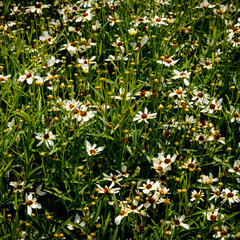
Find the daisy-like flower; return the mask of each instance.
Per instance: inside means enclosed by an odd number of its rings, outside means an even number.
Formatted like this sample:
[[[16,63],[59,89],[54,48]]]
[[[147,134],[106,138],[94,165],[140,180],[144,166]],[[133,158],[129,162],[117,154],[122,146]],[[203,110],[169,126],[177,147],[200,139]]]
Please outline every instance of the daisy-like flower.
[[[152,113],[148,112],[148,110],[145,106],[144,113],[140,111],[137,113],[133,120],[134,121],[138,121],[138,123],[142,122],[143,120],[146,124],[147,123],[149,122],[146,120],[151,119],[152,119],[156,118],[157,114],[158,113]]]
[[[18,79],[18,82],[24,82],[26,80],[29,85],[33,83],[34,77],[34,73],[31,71],[29,71],[25,70],[25,74],[21,74]]]
[[[201,179],[200,179],[197,181],[203,184],[208,185],[214,184],[213,183],[218,181],[218,178],[213,178],[212,172],[211,174],[210,172],[209,176],[205,175],[203,175]]]
[[[232,106],[230,106],[230,111],[229,113],[231,117],[231,123],[235,122],[240,123],[240,112],[239,108],[236,108]]]
[[[121,173],[117,175],[115,175],[111,173],[109,174],[111,175],[108,175],[104,173],[103,174],[104,177],[103,180],[108,181],[109,181],[115,184],[115,183],[120,184],[120,181],[122,181],[122,175]]]
[[[210,59],[202,59],[200,62],[200,64],[204,67],[202,68],[208,69],[212,69],[213,67],[212,63]]]
[[[16,189],[13,191],[17,192],[21,192],[20,193],[23,191],[25,182],[24,181],[22,182],[12,182],[14,181],[10,182],[10,184],[9,185],[14,187]]]
[[[209,194],[213,195],[209,198],[209,202],[210,201],[214,199],[215,201],[216,202],[219,197],[220,197],[222,193],[221,193],[220,189],[213,186],[211,186],[211,193]]]
[[[209,102],[210,96],[209,94],[202,91],[200,91],[196,88],[194,88],[193,93],[193,95],[192,100],[196,102],[194,103],[197,105],[201,104],[199,105],[207,105]]]
[[[120,202],[121,210],[119,216],[118,215],[115,219],[115,224],[118,225],[121,223],[122,219],[128,215],[128,214],[133,213],[142,214],[142,212],[140,211],[143,206],[143,204],[142,204],[138,206],[138,202],[136,201],[131,205],[127,205],[126,203],[122,202]]]
[[[171,56],[165,55],[162,59],[164,60],[158,60],[157,62],[158,64],[162,64],[168,67],[173,66],[180,60],[175,60],[171,59],[175,56]]]
[[[235,190],[231,191],[230,189],[226,188],[222,190],[222,192],[221,197],[224,198],[222,202],[220,203],[225,203],[227,200],[229,203],[230,206],[231,204],[236,202],[240,202],[240,200],[238,196],[238,190]]]
[[[103,151],[105,147],[101,146],[103,147],[97,147],[97,145],[95,144],[91,145],[87,140],[86,143],[86,150],[89,156],[93,156],[98,154],[102,151]]]
[[[152,91],[151,91],[142,90],[138,92],[134,95],[137,96],[144,97],[148,98],[148,97],[152,96],[153,92],[152,94]]]
[[[95,116],[96,112],[97,111],[93,111],[89,110],[87,106],[83,105],[81,106],[79,107],[81,108],[77,108],[73,110],[74,115],[73,118],[76,119],[80,122],[84,123],[90,120]]]
[[[124,100],[125,99],[126,100],[135,99],[135,97],[131,97],[131,93],[125,93],[125,89],[121,88],[119,90],[119,94],[121,95],[117,96],[112,96],[111,98],[120,100]]]
[[[94,61],[96,58],[96,56],[92,56],[90,59],[86,59],[82,58],[83,59],[77,59],[77,61],[81,66],[83,70],[84,73],[88,73],[89,71],[89,67],[90,65],[94,65],[98,64]]]
[[[82,227],[85,227],[86,223],[83,221],[81,221],[81,217],[77,214],[75,216],[74,223]],[[67,228],[70,230],[74,230],[76,228],[71,224],[67,224]]]
[[[120,188],[113,188],[114,184],[115,183],[111,183],[111,185],[109,187],[105,186],[104,188],[102,187],[98,184],[96,184],[97,188],[97,192],[103,194],[115,194],[120,193],[118,192],[122,189]]]
[[[62,51],[60,50],[65,50],[65,49],[69,52],[71,56],[75,55],[78,51],[78,48],[76,43],[74,42],[70,43],[69,41],[67,44],[63,44],[63,47],[59,50]]]
[[[197,160],[195,160],[192,158],[191,158],[187,160],[183,165],[178,168],[183,169],[187,169],[191,172],[195,170],[196,170],[196,169],[198,165],[196,161]]]
[[[207,217],[207,220],[211,221],[215,221],[220,220],[224,218],[224,215],[219,213],[219,209],[215,209],[215,207],[212,203],[210,207],[211,208],[208,208],[207,212],[203,214]]]
[[[159,26],[160,27],[162,25],[169,25],[164,21],[168,20],[165,18],[161,18],[156,15],[152,20],[152,24],[150,25],[155,26]]]
[[[137,34],[137,30],[133,28],[132,28],[128,30],[129,35],[131,36],[135,36]]]
[[[91,7],[95,2],[95,0],[82,0],[78,1],[75,3],[79,4],[80,7],[87,8],[91,8]]]
[[[26,193],[26,201],[27,209],[27,213],[30,217],[32,214],[32,209],[41,209],[41,204],[37,203],[37,199],[32,197],[34,196],[30,193],[28,196]]]
[[[131,47],[132,46],[134,51],[139,51],[141,47],[142,47],[148,42],[149,38],[146,34],[145,36],[141,38],[140,42],[137,42],[131,43]]]
[[[55,140],[57,136],[58,135],[53,135],[53,133],[47,129],[45,129],[45,133],[44,134],[42,133],[37,133],[36,139],[40,140],[40,141],[37,145],[37,147],[43,144],[44,143],[47,147],[48,148],[53,147],[54,145],[54,141],[52,140]]]
[[[176,96],[181,99],[182,98],[186,97],[186,96],[185,92],[186,93],[185,89],[184,91],[182,87],[179,87],[179,89],[177,89],[170,93],[169,96],[170,97]]]
[[[138,27],[139,24],[146,24],[151,22],[147,19],[147,16],[143,16],[145,17],[140,17],[136,19],[136,21],[134,25],[134,27]]]
[[[228,230],[227,231],[227,226],[223,225],[222,224],[221,230],[217,231],[216,234],[213,235],[214,238],[219,238],[217,239],[223,240],[228,239],[231,235],[227,232]]]
[[[175,75],[171,78],[174,79],[184,79],[184,84],[187,86],[189,86],[189,81],[186,79],[189,79],[191,72],[183,71],[185,72],[180,72],[177,70],[173,70],[173,71]]]
[[[204,201],[202,197],[204,196],[204,192],[201,191],[201,189],[198,193],[196,190],[193,190],[191,193],[191,197],[190,201]]]
[[[37,3],[33,6],[26,7],[26,12],[30,12],[32,13],[36,12],[38,14],[42,14],[42,10],[50,7],[52,5],[48,4],[43,4],[40,2],[35,2]]]
[[[195,8],[213,8],[217,5],[214,5],[210,4],[207,0],[204,0],[200,5]]]
[[[150,192],[154,191],[158,190],[157,189],[160,185],[160,184],[157,180],[157,182],[150,181],[148,178],[147,182],[142,185],[143,186],[138,187],[138,189],[143,189],[143,193],[147,195],[149,195]]]
[[[173,228],[181,226],[182,227],[186,229],[188,229],[191,227],[187,224],[182,222],[185,220],[185,215],[183,215],[178,217],[175,216],[175,218],[172,222],[172,226]]]
[[[228,169],[228,173],[229,172],[235,173],[240,176],[240,160],[236,160],[234,163],[233,168],[232,169]]]
[[[114,16],[110,15],[108,17],[108,21],[110,22],[110,26],[113,26],[117,23],[121,22],[121,21],[116,13],[115,15],[114,13]]]
[[[0,74],[0,83],[4,83],[8,81],[8,79],[12,76],[10,75],[4,76]]]
[[[221,104],[223,99],[219,99],[218,101],[214,99],[212,99],[211,101],[210,99],[210,104],[209,104],[206,106],[202,106],[202,108],[201,112],[206,113],[213,114],[215,112],[222,110],[222,106]]]
[[[91,9],[89,9],[83,13],[81,13],[81,15],[76,16],[76,20],[74,21],[78,22],[82,22],[91,21],[93,17],[93,15],[91,11]]]
[[[49,35],[48,31],[44,31],[42,36],[39,37],[40,40],[47,43],[51,45],[52,44],[53,44],[56,38],[57,37],[53,37]]]

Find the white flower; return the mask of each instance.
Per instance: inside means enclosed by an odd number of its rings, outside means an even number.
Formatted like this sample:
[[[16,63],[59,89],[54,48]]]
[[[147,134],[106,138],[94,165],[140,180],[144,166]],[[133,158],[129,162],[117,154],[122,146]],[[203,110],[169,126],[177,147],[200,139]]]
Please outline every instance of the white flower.
[[[83,221],[81,221],[81,219],[79,215],[77,213],[75,216],[74,223],[82,227],[85,227],[86,223]],[[74,230],[74,226],[71,224],[67,224],[67,228],[70,230]]]
[[[182,98],[186,97],[186,96],[185,92],[186,93],[185,89],[184,91],[182,87],[178,87],[180,88],[175,90],[169,94],[169,97],[177,96],[178,98]]]
[[[147,108],[145,108],[144,111],[144,113],[140,111],[136,115],[133,120],[134,121],[138,121],[138,123],[142,122],[143,120],[146,124],[147,123],[149,122],[146,120],[151,119],[152,119],[156,118],[157,114],[158,113],[149,113]]]
[[[191,194],[191,198],[190,201],[199,201],[199,200],[203,201],[202,197],[204,196],[204,192],[201,191],[201,189],[198,193],[196,190],[193,190]]]
[[[171,56],[171,57],[167,55],[165,57],[164,55],[164,60],[158,60],[157,62],[158,64],[162,64],[168,67],[175,65],[179,60],[175,60],[171,59],[175,56]]]
[[[157,181],[158,182],[153,182],[148,179],[147,182],[142,185],[143,186],[138,187],[138,189],[143,189],[143,193],[147,194],[147,195],[152,191],[156,191],[157,189],[160,185],[161,184]]]
[[[156,15],[152,20],[152,26],[155,26],[168,25],[166,22],[163,21],[166,21],[166,18],[161,18]]]
[[[37,199],[32,197],[34,196],[30,193],[28,196],[26,193],[26,198],[27,210],[27,214],[31,216],[32,212],[32,209],[41,209],[41,204],[37,203]]]
[[[103,174],[104,176],[103,180],[108,181],[109,181],[115,184],[116,183],[120,184],[119,183],[121,180],[122,182],[122,174],[121,173],[117,175],[113,175],[111,172],[110,175],[108,175],[104,173]]]
[[[45,129],[45,133],[44,134],[42,133],[37,133],[36,139],[37,139],[41,141],[37,144],[37,147],[44,143],[45,143],[48,149],[50,146],[54,146],[54,141],[52,140],[55,140],[57,136],[58,135],[53,135],[53,133],[47,129]]]
[[[131,97],[131,93],[126,93],[125,95],[125,89],[121,88],[119,90],[119,94],[121,95],[117,96],[113,96],[110,98],[121,100],[127,99],[125,100],[135,99],[135,97]]]
[[[105,186],[104,188],[102,187],[98,184],[96,184],[98,188],[97,189],[98,193],[105,194],[113,194],[120,193],[118,192],[122,189],[120,188],[113,188],[114,184],[115,183],[111,183],[111,185],[109,187]]]
[[[91,20],[93,16],[92,11],[91,13],[91,9],[88,9],[88,10],[80,15],[77,16],[75,21],[78,22],[80,22],[91,21]]]
[[[206,213],[203,214],[207,217],[207,220],[211,221],[215,221],[220,220],[224,218],[224,215],[219,213],[219,209],[215,209],[215,207],[212,203],[210,209],[209,207]]]
[[[128,32],[130,35],[131,36],[135,36],[137,34],[137,30],[133,28],[132,28],[128,30]]]
[[[211,103],[206,106],[202,106],[203,110],[202,108],[201,112],[206,113],[213,114],[214,112],[222,110],[222,106],[221,104],[223,99],[219,99],[217,102],[215,99],[213,99],[209,102]]]
[[[240,160],[236,160],[234,163],[233,169],[228,169],[229,172],[235,173],[240,176]]]
[[[17,192],[17,191],[21,193],[23,190],[24,184],[26,183],[22,182],[10,182],[9,186],[10,185],[14,187],[16,192]]]
[[[32,13],[36,12],[38,14],[42,14],[42,10],[46,8],[48,8],[52,5],[48,4],[43,4],[39,2],[36,2],[34,6],[32,6],[26,7],[26,12],[30,12]]]
[[[189,229],[189,225],[185,223],[183,223],[184,219],[185,219],[185,215],[183,215],[177,218],[176,215],[174,221],[173,219],[173,223],[172,227],[174,228],[180,226],[186,229]]]
[[[86,150],[89,156],[93,156],[98,154],[102,151],[103,151],[105,147],[98,147],[98,149],[96,144],[91,145],[87,140],[86,142]]]
[[[230,189],[226,188],[222,190],[222,192],[221,197],[224,198],[222,202],[220,203],[226,203],[224,202],[228,201],[230,205],[235,202],[240,202],[240,200],[238,196],[238,190],[235,190],[231,191]]]
[[[189,86],[189,81],[186,79],[189,79],[191,72],[183,71],[185,72],[180,72],[176,70],[173,70],[173,71],[175,75],[175,76],[171,78],[173,79],[184,79],[184,84],[187,86]]]
[[[218,178],[213,178],[212,172],[211,174],[210,172],[209,176],[205,175],[203,175],[201,179],[198,180],[198,182],[208,185],[209,184],[213,184],[213,183],[218,181]]]

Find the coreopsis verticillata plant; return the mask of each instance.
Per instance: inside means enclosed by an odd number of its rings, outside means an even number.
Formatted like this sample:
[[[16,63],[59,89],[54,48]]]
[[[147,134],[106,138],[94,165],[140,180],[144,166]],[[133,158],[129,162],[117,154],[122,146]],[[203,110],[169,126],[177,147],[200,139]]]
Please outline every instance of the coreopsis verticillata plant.
[[[191,193],[191,197],[190,201],[196,201],[196,202],[200,201],[204,201],[202,197],[204,196],[204,192],[200,190],[198,193],[196,190],[193,190]]]
[[[209,102],[210,96],[209,94],[202,91],[200,91],[195,87],[193,91],[193,94],[192,101],[194,101],[196,106],[201,105],[207,105]]]
[[[162,25],[167,25],[165,26],[169,25],[165,22],[167,19],[163,17],[164,18],[160,18],[160,17],[156,15],[151,21],[153,23],[150,25],[155,26],[159,26],[160,27]]]
[[[21,192],[19,193],[23,192],[25,183],[24,181],[22,182],[15,182],[11,181],[9,184],[9,185],[14,187],[16,189],[13,191],[17,192]]]
[[[153,95],[152,91],[151,91],[142,90],[138,92],[134,95],[136,96],[145,97],[147,98]]]
[[[76,20],[75,20],[78,24],[78,22],[82,22],[91,21],[94,15],[93,14],[91,9],[86,9],[88,10],[84,12],[79,15],[76,16]]]
[[[32,84],[35,76],[35,71],[31,71],[25,70],[25,74],[21,74],[18,79],[18,82],[22,82],[27,81],[27,82],[29,85]]]
[[[138,123],[145,121],[143,122],[148,123],[147,119],[148,121],[148,119],[152,119],[156,118],[157,114],[158,113],[152,113],[148,112],[148,110],[145,106],[144,112],[139,111],[135,116],[133,119],[133,121],[138,121]]]
[[[131,45],[134,51],[139,51],[141,47],[142,47],[148,42],[149,38],[146,34],[145,36],[141,38],[140,42],[135,42],[131,43]]]
[[[234,163],[233,168],[229,169],[228,168],[228,172],[235,173],[240,176],[240,160],[236,160]]]
[[[40,209],[42,208],[41,204],[37,203],[37,199],[33,197],[32,193],[28,194],[26,194],[26,201],[27,209],[27,213],[30,217],[32,214],[32,209]]]
[[[186,89],[185,91],[182,87],[178,87],[180,88],[174,90],[174,91],[169,94],[169,97],[173,97],[176,96],[181,99],[184,99],[186,96]]]
[[[97,192],[101,194],[116,194],[120,192],[121,188],[117,187],[119,188],[113,188],[115,184],[113,183],[115,182],[112,182],[109,187],[105,185],[105,187],[103,187],[98,184],[96,184],[97,188]]]
[[[222,110],[222,103],[223,99],[215,100],[217,99],[213,99],[208,102],[210,103],[206,105],[208,106],[204,105],[206,106],[202,106],[202,108],[201,112],[203,113],[207,113],[212,114],[214,113]]]
[[[183,79],[184,81],[185,86],[189,86],[189,81],[186,79],[189,79],[191,72],[189,72],[185,71],[181,72],[177,70],[173,70],[173,71],[175,75],[171,78],[174,79]]]
[[[211,4],[206,0],[204,0],[200,5],[195,8],[214,8],[216,5]]]
[[[222,192],[221,196],[223,199],[222,203],[224,203],[228,201],[229,205],[231,205],[231,204],[236,202],[236,203],[240,202],[240,200],[238,196],[238,190],[235,190],[231,191],[230,189],[226,188],[222,190]]]
[[[160,182],[157,181],[157,182],[150,181],[149,178],[145,184],[144,182],[142,186],[138,187],[138,189],[143,190],[143,193],[147,195],[149,195],[150,192],[155,191],[156,191],[159,186],[160,186]]]
[[[220,189],[216,187],[212,186],[211,187],[211,193],[210,191],[211,197],[210,195],[209,201],[210,201],[214,200],[216,202],[220,197],[222,193]]]
[[[80,215],[78,214],[75,215],[74,223],[78,225],[83,228],[84,228],[86,224],[85,221],[82,221]],[[67,228],[70,230],[74,230],[76,228],[71,224],[67,224]]]
[[[55,138],[59,135],[54,135],[49,129],[45,129],[45,133],[36,133],[36,139],[40,140],[40,141],[37,145],[37,147],[43,144],[45,144],[47,148],[53,147],[54,145],[54,141],[52,141],[57,139]]]
[[[206,185],[212,185],[213,183],[218,181],[218,178],[213,178],[213,174],[211,173],[208,174],[210,175],[202,175],[202,179],[201,177],[198,181],[199,182]]]
[[[236,108],[232,106],[230,106],[230,112],[228,112],[230,116],[231,120],[231,123],[235,122],[240,123],[240,112],[239,108]]]
[[[115,175],[111,173],[109,174],[111,175],[108,175],[104,173],[103,174],[104,177],[103,180],[108,181],[109,181],[115,184],[116,183],[120,185],[120,183],[123,179],[122,180],[122,175],[121,173],[117,175]]]
[[[163,65],[168,67],[173,66],[180,60],[173,60],[173,57],[175,56],[171,56],[165,55],[163,58],[163,60],[158,60],[157,63],[159,64],[163,64]]]
[[[83,106],[80,107],[80,109],[75,109],[74,112],[74,118],[75,118],[80,122],[83,124],[83,123],[87,122],[92,119],[93,119],[96,113],[96,111],[89,110],[88,107],[87,107],[83,105]]]
[[[129,92],[130,93],[125,93],[125,89],[121,88],[119,90],[119,96],[111,96],[112,99],[125,100],[123,99],[128,100],[134,99],[136,98],[131,96],[133,95]]]
[[[0,83],[4,83],[8,81],[9,78],[10,80],[11,76],[12,75],[7,75],[5,76],[0,74]]]
[[[50,7],[52,5],[50,4],[44,4],[40,2],[36,2],[34,6],[30,6],[26,7],[26,11],[27,13],[29,12],[34,13],[36,12],[38,14],[42,14],[42,10]]]
[[[228,229],[227,226],[223,225],[222,225],[218,231],[213,235],[213,237],[218,239],[223,240],[227,239],[231,237],[230,233],[228,233]]]
[[[206,211],[204,214],[207,218],[207,220],[211,221],[215,221],[222,220],[224,217],[224,215],[220,213],[219,214],[219,209],[215,208],[215,207],[212,203],[209,209],[208,207],[207,213]]]
[[[197,169],[198,164],[196,160],[192,158],[189,159],[185,162],[178,168],[183,169],[187,169],[191,172]]]
[[[187,224],[182,222],[185,220],[185,215],[181,215],[183,216],[176,217],[176,215],[172,222],[171,227],[172,225],[172,228],[178,227],[180,226],[186,229],[188,229],[191,227]]]
[[[78,47],[77,44],[74,42],[69,42],[69,40],[67,44],[63,44],[61,49],[60,50],[60,51],[65,50],[66,50],[71,54],[69,55],[73,56],[78,53],[79,49],[79,45]]]
[[[86,149],[88,156],[94,156],[98,154],[103,151],[105,147],[101,146],[103,147],[97,147],[97,144],[95,144],[91,145],[90,142],[86,141]]]

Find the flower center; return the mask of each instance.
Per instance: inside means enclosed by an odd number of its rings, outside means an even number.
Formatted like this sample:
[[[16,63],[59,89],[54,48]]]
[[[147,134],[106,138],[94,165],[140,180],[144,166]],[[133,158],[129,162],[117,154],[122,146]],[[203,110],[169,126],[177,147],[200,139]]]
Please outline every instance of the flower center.
[[[215,104],[210,104],[210,109],[215,109],[216,105],[215,107]]]
[[[147,114],[143,113],[141,116],[141,118],[146,119],[147,118]]]
[[[239,114],[238,113],[234,113],[233,116],[234,118],[238,118],[239,116]]]
[[[169,164],[171,161],[171,159],[167,158],[163,161],[167,164]]]
[[[235,195],[231,192],[230,191],[227,195],[228,198],[233,198],[234,196]]]
[[[85,111],[81,111],[80,114],[82,117],[86,116],[87,114],[87,112]]]
[[[83,17],[85,17],[89,15],[89,14],[85,12],[85,13],[82,14]]]
[[[156,21],[157,22],[161,22],[161,18],[156,18],[155,22]]]
[[[214,215],[211,215],[210,218],[213,222],[214,221],[218,218]]]
[[[151,189],[152,187],[152,185],[151,184],[147,184],[146,187],[147,189]]]
[[[92,149],[89,151],[91,155],[95,155],[96,153],[97,152],[93,149]]]
[[[48,134],[44,134],[44,139],[49,139],[50,135]]]
[[[28,204],[29,206],[33,204],[33,201],[32,200],[28,200],[27,202],[27,206]]]

